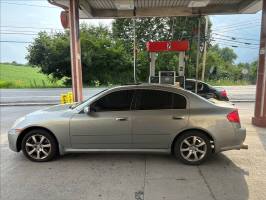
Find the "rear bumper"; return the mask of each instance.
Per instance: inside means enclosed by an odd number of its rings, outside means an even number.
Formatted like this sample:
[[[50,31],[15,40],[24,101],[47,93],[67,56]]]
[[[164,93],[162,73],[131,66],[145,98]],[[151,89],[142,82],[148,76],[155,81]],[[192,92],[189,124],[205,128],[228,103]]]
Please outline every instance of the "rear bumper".
[[[235,129],[235,142],[234,142],[235,144],[231,146],[223,147],[219,150],[222,151],[233,150],[248,149],[248,145],[244,144],[244,143],[246,136],[246,129],[244,128],[237,128],[239,129]]]
[[[18,152],[17,145],[18,134],[15,129],[12,129],[8,131],[8,136],[9,148],[13,151]]]
[[[221,151],[233,150],[248,149],[248,145],[244,144],[240,144],[240,145],[231,146],[229,147],[225,147],[221,148]]]

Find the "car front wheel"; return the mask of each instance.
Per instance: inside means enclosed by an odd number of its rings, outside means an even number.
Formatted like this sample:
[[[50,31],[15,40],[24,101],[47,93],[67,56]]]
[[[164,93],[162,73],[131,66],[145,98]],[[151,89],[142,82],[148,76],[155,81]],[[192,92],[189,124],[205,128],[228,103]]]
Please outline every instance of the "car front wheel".
[[[22,141],[22,150],[25,156],[32,161],[41,162],[43,162],[51,160],[56,156],[57,149],[57,145],[54,137],[48,132],[44,130],[40,129],[36,129],[28,132],[25,136]]]
[[[211,152],[211,148],[210,139],[203,133],[196,131],[192,131],[184,134],[179,137],[175,143],[174,149],[174,153],[177,158],[182,162],[186,164],[193,165],[198,165],[205,161],[209,156]]]

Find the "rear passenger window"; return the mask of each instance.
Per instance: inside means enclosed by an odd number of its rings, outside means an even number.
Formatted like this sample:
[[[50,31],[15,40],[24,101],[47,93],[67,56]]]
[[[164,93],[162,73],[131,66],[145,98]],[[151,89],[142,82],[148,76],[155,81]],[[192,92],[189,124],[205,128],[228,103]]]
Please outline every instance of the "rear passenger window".
[[[173,99],[173,109],[186,109],[186,103],[187,105],[186,98],[184,96],[177,94],[173,94],[174,98]]]
[[[170,109],[185,109],[186,107],[186,100],[183,96],[169,92],[156,90],[137,90],[136,109],[139,110],[151,110]]]
[[[147,110],[166,109],[171,109],[172,107],[172,93],[156,90],[138,90],[137,95],[137,109],[140,110]]]

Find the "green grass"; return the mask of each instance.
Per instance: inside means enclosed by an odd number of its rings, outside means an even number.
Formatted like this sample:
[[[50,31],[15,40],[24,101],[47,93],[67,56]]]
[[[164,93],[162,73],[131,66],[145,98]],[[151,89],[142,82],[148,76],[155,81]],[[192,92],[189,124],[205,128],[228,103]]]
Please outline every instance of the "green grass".
[[[215,86],[228,86],[243,85],[249,85],[250,83],[248,81],[244,80],[233,81],[231,80],[207,80],[209,81],[205,81],[209,84]]]
[[[51,82],[51,81],[47,75],[40,73],[40,69],[25,65],[21,65],[3,64],[0,63],[0,88],[39,88],[60,87],[64,87],[63,82],[64,81]]]

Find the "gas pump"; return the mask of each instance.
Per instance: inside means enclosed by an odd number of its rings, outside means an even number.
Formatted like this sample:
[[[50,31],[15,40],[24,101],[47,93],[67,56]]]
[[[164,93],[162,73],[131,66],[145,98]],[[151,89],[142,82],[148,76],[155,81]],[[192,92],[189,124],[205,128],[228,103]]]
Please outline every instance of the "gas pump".
[[[174,85],[178,82],[183,82],[183,86],[185,83],[185,53],[189,48],[189,41],[187,40],[181,40],[177,41],[157,41],[153,42],[151,41],[146,43],[147,50],[150,54],[150,68],[149,83],[169,84],[173,84]],[[174,51],[179,52],[178,74],[178,76],[176,76],[176,72],[174,71],[159,71],[158,75],[156,77],[156,70],[155,72],[157,54],[160,52],[166,52],[168,51]]]

